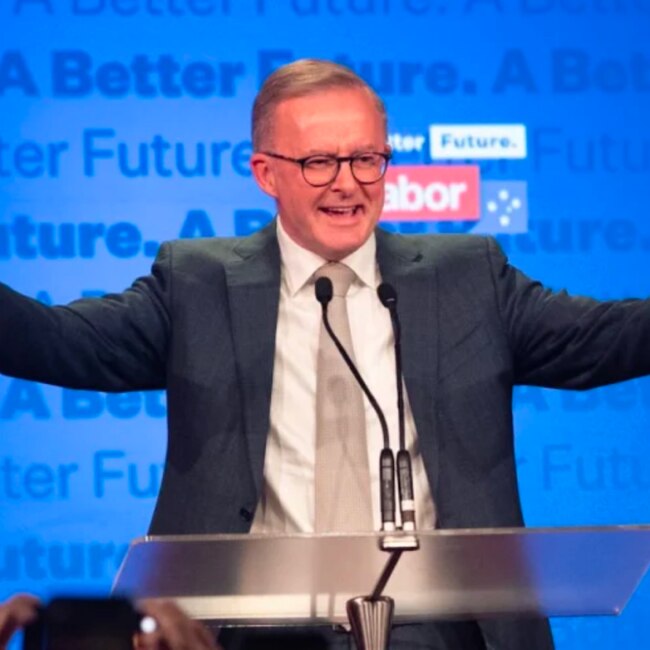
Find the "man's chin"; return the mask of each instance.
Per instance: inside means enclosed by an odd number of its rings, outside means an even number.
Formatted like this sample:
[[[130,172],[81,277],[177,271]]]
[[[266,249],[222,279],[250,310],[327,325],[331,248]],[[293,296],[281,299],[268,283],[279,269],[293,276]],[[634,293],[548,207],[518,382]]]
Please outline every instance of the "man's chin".
[[[365,234],[353,237],[341,237],[341,236],[329,238],[323,242],[321,247],[322,251],[320,254],[327,259],[333,261],[338,261],[348,256],[361,247],[369,237],[370,233]]]

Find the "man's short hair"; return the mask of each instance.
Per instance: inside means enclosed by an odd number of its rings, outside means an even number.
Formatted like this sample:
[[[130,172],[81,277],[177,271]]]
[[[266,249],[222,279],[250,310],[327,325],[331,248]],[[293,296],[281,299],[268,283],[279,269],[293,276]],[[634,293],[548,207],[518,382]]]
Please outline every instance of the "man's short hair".
[[[305,96],[332,89],[359,89],[368,93],[382,118],[386,131],[387,119],[384,103],[374,90],[365,81],[349,68],[330,61],[314,59],[301,59],[283,66],[275,71],[266,79],[255,100],[252,115],[252,132],[253,150],[260,151],[272,134],[273,115],[279,103],[288,99]]]

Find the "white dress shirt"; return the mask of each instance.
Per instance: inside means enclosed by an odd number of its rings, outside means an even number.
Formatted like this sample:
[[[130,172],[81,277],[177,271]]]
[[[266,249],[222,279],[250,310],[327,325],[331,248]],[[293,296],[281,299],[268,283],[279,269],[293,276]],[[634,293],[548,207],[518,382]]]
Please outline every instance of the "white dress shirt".
[[[281,255],[281,284],[276,338],[269,432],[265,454],[263,488],[251,533],[283,533],[314,532],[314,485],[316,418],[316,363],[321,320],[321,307],[315,298],[313,273],[327,261],[297,244],[286,234],[278,218],[277,234]],[[360,372],[385,414],[389,429],[391,447],[395,453],[399,447],[399,436],[393,335],[389,312],[380,303],[375,290],[382,280],[376,261],[376,244],[374,233],[363,246],[341,261],[355,271],[357,277],[350,288],[347,299],[354,354]],[[405,390],[406,443],[412,457],[417,523],[419,529],[432,529],[435,525],[434,506],[422,459],[418,449],[415,426],[407,395]],[[375,411],[364,396],[374,526],[379,531],[381,523],[379,500],[379,458],[383,444],[382,431]]]

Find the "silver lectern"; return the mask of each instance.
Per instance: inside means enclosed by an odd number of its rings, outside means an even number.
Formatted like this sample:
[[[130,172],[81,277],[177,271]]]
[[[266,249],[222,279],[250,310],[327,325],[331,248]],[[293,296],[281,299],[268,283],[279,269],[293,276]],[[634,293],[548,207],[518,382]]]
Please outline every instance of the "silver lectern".
[[[115,582],[114,592],[133,598],[172,598],[191,616],[219,626],[348,624],[349,609],[357,602],[357,616],[366,617],[365,641],[356,640],[368,649],[386,647],[391,620],[400,623],[427,620],[506,616],[578,616],[620,614],[650,563],[650,526],[531,529],[483,529],[424,531],[415,533],[415,544],[407,543],[400,549],[399,535],[393,537],[388,551],[385,534],[264,536],[240,535],[143,537],[132,542]]]

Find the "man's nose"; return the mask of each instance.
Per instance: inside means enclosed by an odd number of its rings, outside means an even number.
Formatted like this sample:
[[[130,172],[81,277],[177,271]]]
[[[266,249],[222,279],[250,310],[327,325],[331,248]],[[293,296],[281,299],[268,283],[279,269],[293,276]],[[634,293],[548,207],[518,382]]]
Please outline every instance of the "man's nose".
[[[332,190],[346,192],[352,192],[357,188],[358,184],[352,172],[351,161],[346,161],[340,163],[340,168],[337,175],[332,183],[331,188]]]

